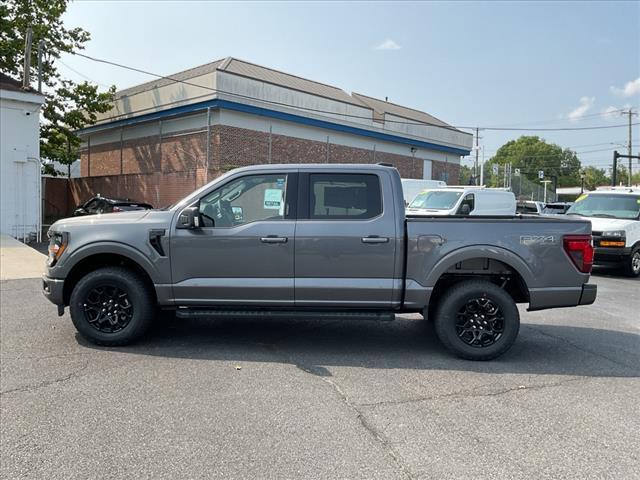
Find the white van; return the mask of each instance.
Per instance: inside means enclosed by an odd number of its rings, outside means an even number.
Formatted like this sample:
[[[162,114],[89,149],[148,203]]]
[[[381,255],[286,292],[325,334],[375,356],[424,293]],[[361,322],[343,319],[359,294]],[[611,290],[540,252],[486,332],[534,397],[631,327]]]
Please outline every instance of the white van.
[[[407,215],[441,216],[452,215],[470,215],[474,216],[503,215],[515,215],[516,209],[516,201],[514,193],[507,190],[473,186],[462,186],[458,187],[451,187],[431,189],[426,190],[417,195],[405,210]]]
[[[591,221],[595,253],[594,263],[599,264],[616,264],[621,265],[629,276],[640,277],[640,187],[600,187],[595,191],[587,192],[579,196],[567,212],[566,215],[583,217]]]
[[[425,189],[434,188],[446,187],[446,182],[437,180],[417,179],[401,179],[402,186],[405,205],[409,205],[416,196]]]

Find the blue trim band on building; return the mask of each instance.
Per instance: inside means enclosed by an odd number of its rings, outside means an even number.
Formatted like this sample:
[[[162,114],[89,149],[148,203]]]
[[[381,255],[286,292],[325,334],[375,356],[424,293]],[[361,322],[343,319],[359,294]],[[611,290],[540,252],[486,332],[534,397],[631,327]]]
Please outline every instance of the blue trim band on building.
[[[125,119],[78,130],[76,133],[82,135],[89,135],[98,131],[145,122],[172,116],[204,110],[208,108],[232,110],[281,120],[346,133],[402,144],[465,156],[470,154],[470,150],[461,149],[408,138],[392,134],[373,131],[362,128],[339,124],[324,120],[316,119],[245,104],[219,99],[207,101],[173,108],[158,112],[146,114],[133,118]]]

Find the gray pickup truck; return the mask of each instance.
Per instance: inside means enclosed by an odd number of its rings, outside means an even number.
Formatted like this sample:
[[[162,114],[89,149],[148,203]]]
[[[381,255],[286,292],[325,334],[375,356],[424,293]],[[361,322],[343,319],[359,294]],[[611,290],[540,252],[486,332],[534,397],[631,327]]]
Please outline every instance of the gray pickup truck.
[[[484,217],[476,216],[406,217],[399,171],[387,165],[334,165],[292,164],[255,166],[230,171],[174,205],[162,210],[135,211],[65,219],[56,222],[49,230],[50,246],[43,286],[45,296],[56,305],[61,316],[68,305],[75,328],[90,341],[102,345],[124,345],[140,338],[161,310],[174,310],[177,317],[307,317],[393,320],[395,313],[417,312],[434,320],[437,335],[448,349],[465,359],[486,360],[502,355],[514,342],[519,330],[518,303],[528,303],[530,310],[593,304],[597,286],[588,283],[593,257],[590,222],[577,219],[530,216]],[[473,198],[468,199],[469,211],[473,211]]]

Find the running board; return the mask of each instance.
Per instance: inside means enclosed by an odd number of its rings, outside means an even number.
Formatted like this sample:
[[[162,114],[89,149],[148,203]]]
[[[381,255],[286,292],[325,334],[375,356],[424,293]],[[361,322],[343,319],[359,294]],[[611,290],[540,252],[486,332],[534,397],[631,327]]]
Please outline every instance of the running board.
[[[280,319],[315,319],[330,320],[334,319],[353,320],[392,321],[395,319],[395,313],[386,311],[361,311],[351,310],[341,311],[283,310],[253,310],[231,309],[191,309],[179,308],[176,312],[176,318],[257,318]]]

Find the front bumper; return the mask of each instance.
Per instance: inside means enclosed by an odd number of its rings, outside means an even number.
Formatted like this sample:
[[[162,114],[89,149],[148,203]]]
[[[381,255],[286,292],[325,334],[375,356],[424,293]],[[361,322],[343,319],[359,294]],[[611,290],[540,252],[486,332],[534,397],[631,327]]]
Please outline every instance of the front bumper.
[[[51,278],[46,275],[42,275],[42,287],[44,296],[50,301],[60,307],[64,307],[64,280]]]
[[[594,263],[598,264],[601,263],[616,263],[624,261],[624,259],[630,256],[632,251],[631,247],[595,247],[594,252]]]

